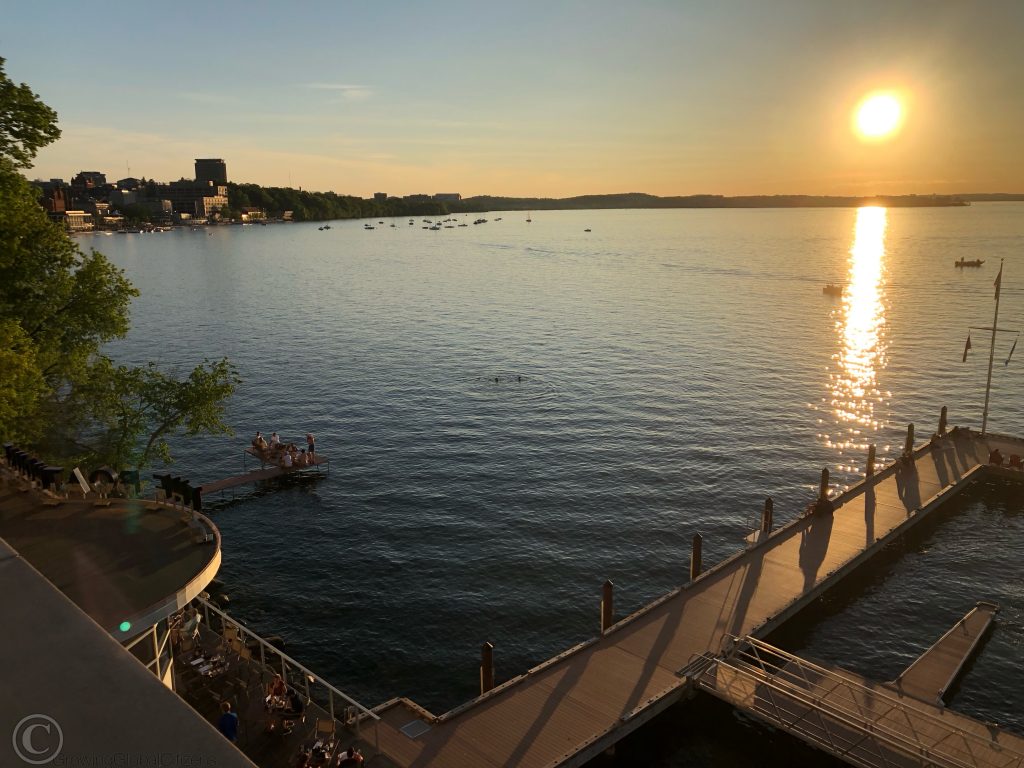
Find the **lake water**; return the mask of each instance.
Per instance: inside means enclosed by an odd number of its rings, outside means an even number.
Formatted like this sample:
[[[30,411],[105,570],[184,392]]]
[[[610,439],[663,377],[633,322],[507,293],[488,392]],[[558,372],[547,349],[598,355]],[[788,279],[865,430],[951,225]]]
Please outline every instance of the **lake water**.
[[[258,429],[300,444],[309,430],[331,463],[329,477],[248,491],[211,513],[225,537],[223,570],[234,613],[258,631],[285,636],[290,654],[368,705],[405,694],[438,714],[476,694],[479,643],[494,641],[499,679],[504,679],[597,632],[600,583],[611,578],[620,616],[685,581],[692,533],[704,534],[706,564],[735,552],[770,494],[784,522],[813,498],[821,467],[830,466],[837,490],[858,479],[869,443],[888,461],[900,451],[909,421],[923,440],[934,431],[941,405],[949,405],[951,424],[981,426],[989,338],[973,330],[971,354],[960,362],[969,326],[992,325],[994,276],[1005,257],[1000,328],[1024,329],[1024,204],[981,204],[963,208],[598,211],[491,214],[489,223],[432,232],[401,218],[364,231],[363,221],[240,227],[81,239],[106,253],[139,288],[130,338],[109,347],[120,361],[149,360],[183,372],[203,358],[231,357],[243,379],[227,416],[237,436],[178,441],[176,471],[198,482],[240,472],[243,448]],[[786,634],[786,647],[869,674],[893,676],[982,597],[1004,604],[998,626],[953,705],[1024,732],[1022,543],[1024,504],[1018,492],[986,487],[962,501],[941,526],[922,534]],[[711,766],[726,756],[759,761],[759,739],[746,759],[724,750],[752,729],[769,742],[777,736],[705,703],[714,727],[684,738],[672,727],[640,732],[650,763]],[[1022,350],[1004,367],[1014,336],[1004,333],[997,344],[989,429],[1024,435]],[[960,257],[986,259],[981,269],[954,269]],[[846,285],[843,298],[822,294],[827,281]]]

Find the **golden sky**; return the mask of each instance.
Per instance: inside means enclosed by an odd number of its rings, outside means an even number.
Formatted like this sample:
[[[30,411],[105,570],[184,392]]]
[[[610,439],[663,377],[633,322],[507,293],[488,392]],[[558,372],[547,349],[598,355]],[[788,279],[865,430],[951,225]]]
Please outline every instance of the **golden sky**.
[[[113,2],[100,14],[88,6],[70,5],[54,15],[47,5],[23,3],[6,14],[1,51],[12,79],[26,82],[59,112],[64,138],[41,153],[30,176],[67,178],[82,169],[168,180],[191,175],[194,157],[223,157],[232,180],[360,195],[450,192],[547,197],[634,191],[656,194],[875,194],[1024,191],[1024,86],[1024,2],[756,1],[690,2],[663,0],[630,4],[605,0],[509,4],[396,2],[388,3],[309,3],[296,7],[266,3],[183,4],[174,15],[159,6]],[[885,140],[863,141],[852,128],[853,112],[864,95],[881,89],[900,94],[902,128]]]

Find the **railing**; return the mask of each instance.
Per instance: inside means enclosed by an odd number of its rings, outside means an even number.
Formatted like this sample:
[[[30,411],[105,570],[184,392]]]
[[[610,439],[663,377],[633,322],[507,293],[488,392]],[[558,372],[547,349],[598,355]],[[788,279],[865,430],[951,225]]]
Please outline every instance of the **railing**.
[[[339,720],[346,727],[353,727],[357,738],[361,738],[361,723],[365,718],[373,722],[374,734],[374,750],[380,754],[379,729],[380,717],[323,679],[279,649],[203,598],[196,598],[195,602],[201,607],[207,628],[213,629],[210,616],[216,617],[219,624],[219,634],[223,636],[229,626],[259,644],[259,662],[268,669],[277,669],[279,664],[281,674],[285,681],[289,679],[289,667],[294,671],[291,680],[300,675],[304,685],[307,701],[317,701],[313,695],[316,691],[311,686],[322,686],[325,706],[332,719],[336,719],[336,702],[344,706],[344,717]],[[278,660],[271,666],[267,657],[277,656]]]
[[[957,727],[920,704],[916,705],[883,688],[868,686],[748,636],[741,641],[734,638],[735,648],[716,664],[715,669],[699,679],[701,687],[726,698],[737,705],[853,764],[876,768],[906,764],[907,758],[922,765],[975,768],[979,754],[989,758],[984,764],[1013,768],[1024,767],[1024,755],[1004,744]],[[728,677],[742,684],[742,692],[730,697]],[[990,762],[997,754],[999,763]]]

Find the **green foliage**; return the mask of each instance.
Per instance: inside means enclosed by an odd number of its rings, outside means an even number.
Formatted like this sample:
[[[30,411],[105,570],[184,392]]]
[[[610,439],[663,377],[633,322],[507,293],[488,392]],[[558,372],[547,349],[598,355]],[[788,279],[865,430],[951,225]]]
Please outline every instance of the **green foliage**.
[[[31,166],[34,158],[39,149],[55,141],[61,135],[56,123],[57,114],[39,99],[26,84],[17,85],[10,81],[4,70],[5,59],[0,56],[0,157],[11,161],[15,167],[24,168]]]
[[[150,209],[138,203],[134,203],[120,206],[119,210],[128,222],[137,223],[149,223],[152,219],[152,213]]]
[[[51,222],[37,202],[32,186],[15,171],[9,162],[0,159],[0,319],[15,320],[33,345],[38,364],[51,388],[55,390],[66,380],[73,379],[102,343],[124,335],[128,331],[130,301],[138,293],[120,271],[95,250],[84,255],[60,227]]]
[[[89,376],[77,385],[69,400],[83,407],[84,421],[79,426],[81,446],[100,463],[117,467],[149,465],[155,458],[169,464],[172,460],[167,439],[175,435],[234,434],[223,419],[225,405],[239,381],[234,366],[225,359],[196,366],[186,378],[179,379],[162,371],[153,363],[137,367],[117,365],[105,357],[100,357],[89,367]]]
[[[22,441],[31,436],[31,422],[24,417],[36,413],[39,400],[48,391],[35,354],[35,347],[18,324],[11,319],[0,319],[0,370],[3,374],[0,378],[0,434],[13,441]]]
[[[118,366],[100,353],[104,343],[127,334],[131,301],[138,293],[123,273],[96,250],[84,254],[60,227],[52,223],[37,202],[37,192],[17,170],[30,164],[37,150],[59,137],[55,113],[39,101],[26,86],[15,86],[5,76],[0,58],[0,436],[29,445],[47,459],[111,464],[118,468],[171,460],[167,439],[176,434],[231,433],[223,420],[224,408],[239,379],[228,360],[198,365],[184,380],[160,371],[154,363],[140,367]]]

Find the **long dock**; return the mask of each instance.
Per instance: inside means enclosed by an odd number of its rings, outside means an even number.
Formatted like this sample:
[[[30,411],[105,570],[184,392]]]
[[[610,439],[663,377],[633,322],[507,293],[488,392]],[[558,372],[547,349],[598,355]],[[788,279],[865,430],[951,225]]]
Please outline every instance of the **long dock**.
[[[944,503],[977,480],[993,473],[1011,480],[1024,477],[1020,471],[987,467],[991,449],[998,447],[1005,456],[1024,455],[1024,440],[957,429],[943,435],[912,451],[912,428],[904,457],[806,515],[755,541],[751,546],[702,574],[697,551],[691,581],[612,626],[611,621],[612,594],[607,592],[603,633],[488,691],[492,670],[481,666],[483,695],[438,717],[406,699],[395,699],[378,707],[381,751],[399,766],[494,767],[530,766],[540,768],[581,765],[689,694],[709,660],[723,654],[723,643],[733,637],[763,638],[878,553],[886,545],[941,508]]]

